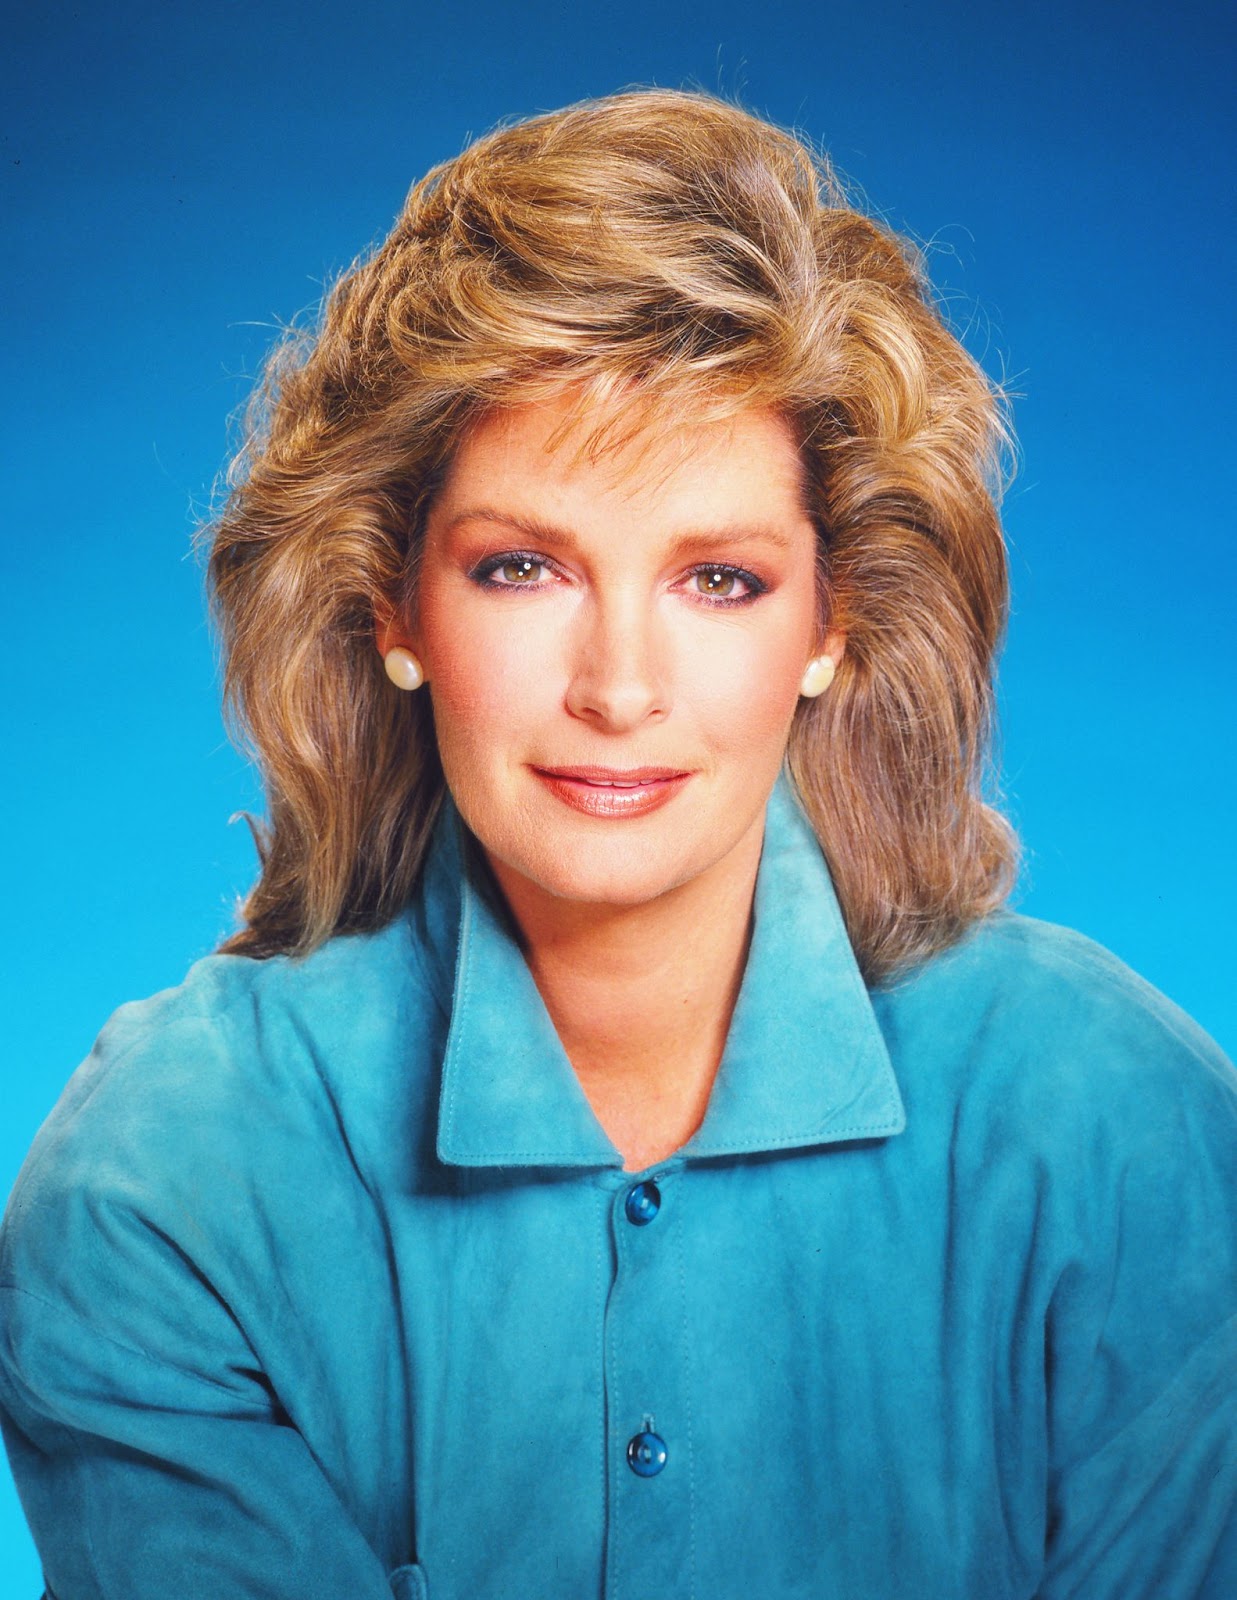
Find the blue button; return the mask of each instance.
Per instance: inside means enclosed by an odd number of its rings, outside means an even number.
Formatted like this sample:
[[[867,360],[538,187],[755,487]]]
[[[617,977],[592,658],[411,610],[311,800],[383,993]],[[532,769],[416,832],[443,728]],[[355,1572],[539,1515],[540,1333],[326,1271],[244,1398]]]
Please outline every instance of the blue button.
[[[651,1222],[658,1212],[661,1201],[660,1193],[655,1181],[645,1180],[631,1187],[626,1195],[625,1210],[628,1220],[635,1225],[641,1226]]]
[[[647,1478],[660,1474],[667,1462],[667,1449],[664,1441],[657,1433],[645,1430],[633,1436],[627,1447],[627,1462],[632,1471],[638,1475]]]

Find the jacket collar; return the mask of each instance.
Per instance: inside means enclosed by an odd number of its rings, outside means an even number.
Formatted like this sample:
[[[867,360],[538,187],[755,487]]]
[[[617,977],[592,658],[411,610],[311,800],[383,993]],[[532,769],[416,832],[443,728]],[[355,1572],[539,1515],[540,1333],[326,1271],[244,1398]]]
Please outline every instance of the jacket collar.
[[[703,1123],[679,1154],[689,1160],[786,1149],[899,1133],[905,1125],[904,1111],[887,1050],[851,948],[824,857],[784,775],[770,796],[754,901],[754,920],[748,958],[725,1049]],[[449,992],[450,1025],[444,1061],[437,1144],[442,1161],[463,1166],[514,1165],[621,1167],[622,1159],[598,1122],[564,1051],[519,948],[509,917],[471,861],[465,827],[449,797],[436,824],[415,914],[436,975],[447,980],[454,951],[454,979]]]

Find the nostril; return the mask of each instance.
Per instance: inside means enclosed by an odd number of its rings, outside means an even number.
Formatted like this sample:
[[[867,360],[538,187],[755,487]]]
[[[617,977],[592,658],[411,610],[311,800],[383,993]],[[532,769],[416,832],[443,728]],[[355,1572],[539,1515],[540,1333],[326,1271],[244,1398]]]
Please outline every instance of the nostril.
[[[667,708],[660,694],[650,688],[627,686],[620,688],[575,684],[569,692],[567,699],[568,709],[577,716],[600,722],[616,731],[629,729],[652,717],[664,715]]]

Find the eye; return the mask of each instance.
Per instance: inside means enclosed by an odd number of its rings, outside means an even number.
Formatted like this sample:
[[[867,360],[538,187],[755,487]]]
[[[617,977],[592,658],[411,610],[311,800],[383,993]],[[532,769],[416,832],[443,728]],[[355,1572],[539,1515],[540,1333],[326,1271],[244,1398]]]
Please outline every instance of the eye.
[[[546,563],[534,555],[521,552],[505,552],[488,558],[473,569],[469,576],[482,587],[498,588],[507,587],[536,587],[549,572]]]
[[[691,576],[691,582],[694,592],[721,603],[740,604],[750,602],[766,591],[766,586],[754,575],[740,568],[722,564],[711,564],[695,569]]]
[[[519,584],[536,581],[537,574],[542,570],[542,564],[527,557],[520,557],[506,560],[495,571],[501,575],[502,583]],[[490,573],[491,578],[496,574]]]

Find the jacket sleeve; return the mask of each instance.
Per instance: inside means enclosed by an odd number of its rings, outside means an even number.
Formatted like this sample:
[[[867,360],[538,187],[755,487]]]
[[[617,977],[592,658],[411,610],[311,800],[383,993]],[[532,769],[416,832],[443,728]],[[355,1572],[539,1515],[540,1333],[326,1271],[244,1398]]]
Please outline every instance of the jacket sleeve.
[[[348,1503],[355,1488],[337,1459],[319,1460],[286,1411],[246,1332],[255,1308],[281,1306],[278,1241],[257,1247],[268,1232],[246,1158],[243,1171],[230,1154],[240,1099],[217,1094],[205,1024],[158,1031],[155,1048],[118,1051],[105,1037],[43,1126],[10,1198],[0,1236],[0,1425],[51,1596],[72,1600],[392,1600],[392,1584],[363,1521],[374,1508]],[[269,1168],[273,1161],[275,1114],[251,1099],[246,1111]]]
[[[1057,1277],[1050,1305],[1045,1352],[1049,1387],[1049,1537],[1041,1600],[1231,1600],[1237,1589],[1237,1074],[1211,1042],[1189,1024],[1189,1032],[1168,1052],[1154,1040],[1114,1085],[1111,1113],[1077,1149],[1075,1247]]]
[[[254,1385],[250,1396],[109,1338],[89,1323],[20,1289],[0,1289],[4,1357],[0,1367],[0,1421],[21,1500],[41,1558],[49,1592],[60,1600],[294,1600],[392,1600],[384,1571],[299,1434]]]

